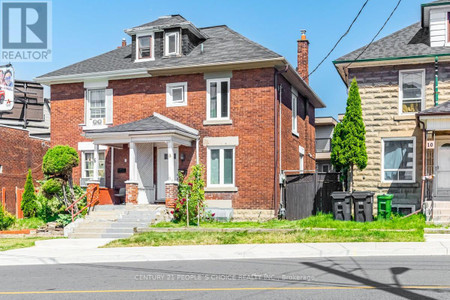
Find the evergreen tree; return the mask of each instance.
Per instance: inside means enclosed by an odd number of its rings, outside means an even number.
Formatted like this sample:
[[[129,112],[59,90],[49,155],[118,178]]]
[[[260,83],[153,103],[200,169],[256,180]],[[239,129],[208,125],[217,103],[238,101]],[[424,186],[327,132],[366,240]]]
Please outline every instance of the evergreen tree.
[[[24,188],[24,191],[22,196],[21,209],[23,211],[23,215],[26,217],[35,217],[37,214],[39,210],[39,203],[36,196],[34,187],[33,182],[31,169],[29,169]]]
[[[353,193],[353,178],[354,166],[357,166],[362,171],[367,165],[367,154],[365,142],[365,126],[362,117],[361,99],[356,79],[353,79],[349,91],[347,102],[346,112],[342,122],[338,124],[335,128],[332,140],[332,144],[331,161],[337,170],[344,173],[348,172],[349,191]]]

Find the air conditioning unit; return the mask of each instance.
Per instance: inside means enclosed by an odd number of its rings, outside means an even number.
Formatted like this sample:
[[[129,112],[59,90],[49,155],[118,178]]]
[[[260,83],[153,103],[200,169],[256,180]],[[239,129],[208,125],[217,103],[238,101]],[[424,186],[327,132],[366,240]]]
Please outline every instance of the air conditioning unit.
[[[104,120],[103,118],[99,118],[97,119],[93,119],[91,120],[92,126],[97,126],[104,125]]]

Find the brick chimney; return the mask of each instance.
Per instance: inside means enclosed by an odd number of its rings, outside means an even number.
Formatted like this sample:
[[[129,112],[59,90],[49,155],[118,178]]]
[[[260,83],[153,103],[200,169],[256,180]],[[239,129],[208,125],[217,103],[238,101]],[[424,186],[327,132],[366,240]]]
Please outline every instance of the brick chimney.
[[[126,40],[124,37],[122,40],[122,47],[125,47],[127,44]]]
[[[309,80],[308,76],[309,72],[309,67],[308,63],[309,59],[309,42],[306,37],[306,30],[301,30],[301,38],[297,41],[298,43],[298,57],[297,71],[302,78],[304,79],[307,84],[309,84]]]

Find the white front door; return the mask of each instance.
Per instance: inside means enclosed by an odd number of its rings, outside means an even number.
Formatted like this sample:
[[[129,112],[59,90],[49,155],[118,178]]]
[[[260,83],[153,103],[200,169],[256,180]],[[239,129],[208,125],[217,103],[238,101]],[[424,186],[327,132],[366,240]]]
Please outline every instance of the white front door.
[[[446,197],[450,196],[450,142],[442,141],[437,141],[437,152],[435,164],[436,184],[435,183],[436,191],[436,197]]]
[[[153,182],[153,149],[154,145],[150,143],[137,143],[136,146],[136,161],[137,169],[138,191],[138,204],[147,204],[155,202],[155,190]]]
[[[159,201],[165,201],[165,183],[168,179],[168,148],[158,148],[157,163],[157,197]],[[178,148],[174,147],[174,173],[177,180],[178,173]]]

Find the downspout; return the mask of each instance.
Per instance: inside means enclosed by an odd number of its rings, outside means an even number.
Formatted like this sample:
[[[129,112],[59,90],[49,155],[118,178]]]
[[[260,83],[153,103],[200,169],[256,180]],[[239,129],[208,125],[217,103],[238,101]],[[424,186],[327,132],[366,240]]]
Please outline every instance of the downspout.
[[[281,177],[282,170],[281,169],[281,98],[278,93],[279,88],[278,85],[278,75],[282,73],[287,72],[288,68],[288,64],[282,71],[278,71],[275,67],[274,76],[274,200],[273,207],[275,212],[275,216],[279,215],[278,214],[277,207],[277,203],[279,202],[282,203],[281,191],[280,187],[280,200],[278,201],[278,191],[279,181]],[[277,102],[279,102],[279,108],[280,112],[278,118],[277,109]],[[277,172],[278,162],[277,164],[279,158],[279,165],[280,169],[279,173]],[[279,140],[278,141],[277,137],[279,131]],[[279,130],[277,125],[279,121]]]
[[[435,74],[434,91],[434,105],[437,106],[438,106],[439,102],[438,93],[438,82],[439,78],[438,61],[438,56],[436,56],[435,59]]]
[[[197,137],[196,142],[196,164],[198,165],[200,163],[199,160],[199,143],[200,137]]]

